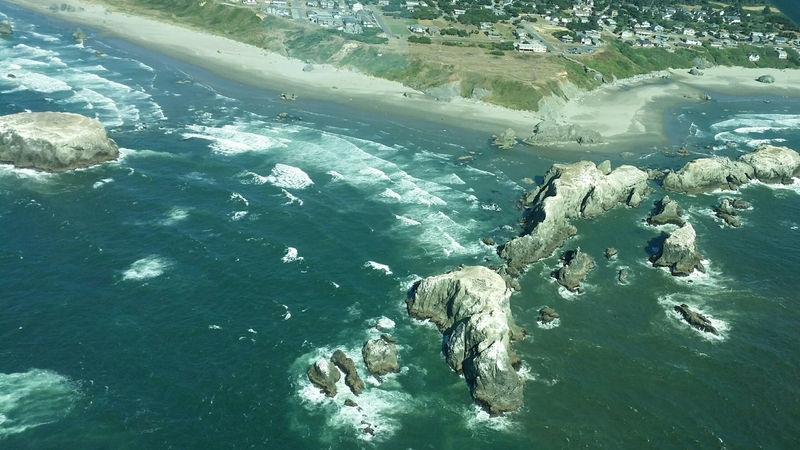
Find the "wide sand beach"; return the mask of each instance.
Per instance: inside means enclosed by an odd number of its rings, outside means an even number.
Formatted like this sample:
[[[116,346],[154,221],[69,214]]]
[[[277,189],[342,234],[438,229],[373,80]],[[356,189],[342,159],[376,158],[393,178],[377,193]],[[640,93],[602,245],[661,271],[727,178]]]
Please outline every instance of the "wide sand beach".
[[[116,11],[103,5],[71,0],[78,12],[54,13],[48,9],[52,2],[45,0],[6,0],[25,8],[98,30],[103,35],[122,39],[147,49],[205,69],[218,76],[255,87],[295,93],[300,97],[330,101],[389,116],[401,116],[427,120],[452,126],[480,130],[492,135],[510,127],[522,138],[529,136],[535,124],[544,118],[587,127],[599,131],[613,151],[633,145],[656,145],[663,142],[663,114],[667,108],[683,102],[698,101],[697,94],[718,92],[739,95],[767,95],[800,96],[800,71],[789,70],[718,67],[705,70],[704,76],[692,76],[685,70],[670,70],[667,78],[656,77],[642,81],[627,82],[623,80],[573,98],[568,101],[545,99],[546,105],[538,112],[513,110],[473,100],[459,99],[448,102],[439,101],[398,83],[327,65],[315,65],[313,71],[303,71],[305,63],[222,37]],[[774,75],[776,82],[770,85],[759,83],[754,79],[765,74]]]

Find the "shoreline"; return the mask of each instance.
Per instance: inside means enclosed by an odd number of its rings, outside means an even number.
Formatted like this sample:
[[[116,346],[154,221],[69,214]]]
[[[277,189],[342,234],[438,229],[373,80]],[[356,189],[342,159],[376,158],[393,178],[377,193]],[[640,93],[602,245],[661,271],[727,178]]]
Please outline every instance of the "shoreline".
[[[98,30],[101,36],[115,38],[205,70],[224,79],[257,88],[295,93],[298,97],[332,102],[364,111],[415,119],[484,132],[489,136],[513,128],[521,138],[528,137],[536,124],[544,118],[600,131],[605,143],[598,146],[583,146],[576,144],[552,145],[559,149],[611,153],[636,147],[665,144],[663,116],[666,110],[681,103],[700,101],[697,95],[707,93],[738,95],[771,95],[800,97],[800,70],[758,69],[722,66],[704,70],[704,76],[693,76],[683,69],[665,71],[670,75],[665,79],[655,74],[637,76],[632,80],[620,80],[588,92],[579,90],[571,99],[553,98],[542,100],[539,111],[518,111],[468,99],[455,99],[449,102],[439,101],[401,84],[324,64],[314,65],[313,71],[303,71],[305,63],[223,37],[125,13],[105,14],[106,6],[80,1],[70,2],[83,11],[54,13],[48,9],[51,3],[40,0],[6,0],[32,12]],[[773,75],[775,84],[763,84],[754,80],[761,75]]]

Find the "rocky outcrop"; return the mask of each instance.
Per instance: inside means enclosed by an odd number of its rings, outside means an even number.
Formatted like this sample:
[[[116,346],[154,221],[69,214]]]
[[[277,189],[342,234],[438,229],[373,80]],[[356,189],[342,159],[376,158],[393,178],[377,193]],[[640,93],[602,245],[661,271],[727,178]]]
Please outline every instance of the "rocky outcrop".
[[[800,176],[800,155],[795,151],[788,148],[765,145],[758,148],[753,152],[742,156],[737,160],[733,161],[726,157],[701,158],[688,163],[677,172],[670,172],[663,178],[662,187],[669,190],[693,194],[708,192],[719,188],[733,189],[755,178],[766,183],[791,182],[792,177]]]
[[[336,382],[341,378],[341,374],[333,362],[323,359],[319,359],[308,368],[307,375],[312,384],[320,388],[327,397],[334,397],[337,392]]]
[[[714,211],[716,216],[721,219],[729,225],[733,227],[737,227],[741,226],[741,221],[739,217],[739,210],[749,209],[751,205],[747,202],[742,200],[736,200],[728,198],[723,198],[720,204]]]
[[[33,168],[49,172],[60,172],[94,165],[119,158],[119,151],[116,143],[107,136],[105,130],[100,122],[77,114],[45,112],[43,113],[20,113],[0,117],[0,162],[9,163],[22,168]]]
[[[702,263],[702,257],[698,252],[696,246],[696,232],[690,223],[686,222],[684,225],[671,233],[664,242],[660,253],[651,258],[652,264],[656,267],[669,267],[673,276],[685,276],[691,274],[695,269],[705,273],[705,269]]]
[[[334,353],[331,360],[337,367],[342,372],[345,374],[345,383],[355,395],[360,395],[365,386],[363,381],[358,374],[354,361],[350,358],[341,350],[337,349]]]
[[[379,338],[367,341],[362,348],[362,355],[365,363],[370,373],[377,376],[381,376],[393,372],[399,372],[399,366],[397,356],[397,349],[395,344],[388,342],[383,339]]]
[[[771,84],[775,82],[775,78],[773,76],[769,75],[762,75],[757,78],[756,81],[767,84]]]
[[[543,307],[545,308],[540,309],[539,313],[538,322],[543,324],[547,324],[552,322],[556,319],[560,318],[560,316],[554,309],[547,307]]]
[[[12,26],[8,20],[2,20],[4,21],[0,21],[0,35],[11,35],[13,32]]]
[[[75,40],[82,43],[83,42],[89,39],[88,38],[88,37],[79,27],[72,35]]]
[[[682,226],[685,222],[681,217],[683,212],[677,202],[669,198],[669,196],[664,196],[661,200],[656,203],[656,209],[654,213],[650,215],[647,219],[648,224],[656,226],[668,224],[672,224]]]
[[[689,74],[696,76],[703,76],[704,74],[705,73],[696,68],[693,68],[689,70]]]
[[[592,144],[602,142],[602,136],[596,131],[584,128],[579,125],[558,124],[551,121],[541,121],[534,128],[531,136],[523,141],[529,145],[538,146],[558,144]]]
[[[674,310],[680,314],[687,323],[696,328],[702,331],[717,335],[719,334],[716,328],[711,323],[709,319],[703,315],[692,310],[685,304],[674,305]]]
[[[616,248],[612,247],[608,247],[604,252],[605,257],[608,259],[614,258],[618,254],[618,250]]]
[[[621,203],[626,203],[631,206],[638,206],[643,196],[650,192],[647,182],[647,173],[632,166],[622,165],[606,175],[591,162],[581,161],[573,164],[555,164],[546,172],[542,185],[521,197],[521,205],[527,209],[524,235],[511,240],[500,248],[500,256],[507,260],[509,267],[519,271],[523,270],[525,266],[550,255],[569,237],[577,234],[577,229],[569,223],[569,219],[581,217],[589,218],[597,216]]]
[[[580,283],[585,280],[587,273],[595,267],[595,262],[589,255],[580,251],[580,247],[576,249],[565,252],[561,259],[563,260],[564,264],[561,268],[554,273],[557,282],[572,292],[581,292]]]
[[[502,149],[510,149],[516,146],[518,141],[517,140],[514,130],[509,127],[506,131],[500,134],[493,137],[492,145]]]
[[[523,338],[523,330],[516,325],[510,311],[509,300],[511,293],[502,277],[489,269],[481,266],[463,267],[447,274],[426,278],[416,284],[407,303],[409,315],[419,319],[430,319],[445,336],[444,352],[447,363],[455,370],[464,374],[474,400],[491,413],[499,413],[516,409],[522,405],[523,383],[515,369],[520,360],[510,349],[510,340]]]
[[[621,268],[618,273],[618,274],[617,278],[619,283],[625,283],[627,278],[628,272],[629,271],[625,268]]]
[[[738,160],[751,166],[755,173],[755,177],[759,180],[766,183],[792,183],[791,178],[800,175],[800,156],[797,152],[786,147],[779,147],[768,145],[762,145],[751,153],[741,156]]]

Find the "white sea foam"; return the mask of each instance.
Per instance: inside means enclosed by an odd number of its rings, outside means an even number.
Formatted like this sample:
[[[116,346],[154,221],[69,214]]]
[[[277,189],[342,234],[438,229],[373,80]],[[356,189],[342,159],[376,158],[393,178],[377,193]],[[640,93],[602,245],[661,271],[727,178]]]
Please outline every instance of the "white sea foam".
[[[288,201],[283,204],[286,205],[296,204],[299,206],[303,206],[304,203],[303,200],[295,196],[289,192],[282,188],[282,192],[287,199],[287,200]]]
[[[401,195],[389,188],[386,188],[380,195],[380,197],[389,198],[399,201],[402,201],[403,199]]]
[[[285,255],[281,258],[282,262],[287,263],[304,260],[303,257],[298,256],[298,250],[293,247],[287,247]]]
[[[0,177],[12,177],[24,180],[28,180],[40,182],[47,182],[56,178],[59,174],[50,173],[32,169],[18,168],[9,164],[0,164]]]
[[[266,179],[266,181],[278,187],[289,189],[304,189],[314,184],[309,176],[302,169],[281,163],[275,165],[270,174]]]
[[[665,310],[666,316],[671,323],[680,329],[689,329],[705,339],[713,341],[722,341],[726,339],[730,330],[730,323],[717,317],[712,308],[707,303],[707,296],[699,294],[686,294],[678,293],[665,295],[658,297],[658,302]],[[675,311],[674,307],[681,304],[686,304],[692,310],[706,317],[719,334],[717,335],[703,331],[687,323],[679,312]]]
[[[391,178],[384,173],[384,172],[379,169],[372,167],[366,167],[359,170],[358,174],[371,178],[375,180],[387,181],[391,181]]]
[[[403,216],[399,215],[395,215],[395,218],[400,221],[403,225],[414,226],[420,225],[421,223],[420,222],[410,218]]]
[[[234,221],[238,221],[247,216],[248,212],[249,211],[234,211],[231,216],[231,220]]]
[[[384,272],[387,275],[391,275],[392,273],[389,266],[384,264],[382,264],[372,261],[368,261],[362,266],[366,268],[371,268],[375,270]]]
[[[174,225],[188,218],[189,214],[189,210],[185,208],[177,208],[177,207],[170,210],[166,219],[161,222],[163,225],[170,226]]]
[[[123,274],[123,280],[135,280],[137,281],[149,279],[157,277],[163,274],[165,270],[169,268],[171,264],[166,260],[156,255],[152,255],[136,261]]]
[[[244,202],[245,206],[249,206],[249,203],[247,199],[240,194],[236,192],[232,192],[230,199],[234,201],[239,201]]]
[[[246,152],[262,151],[285,147],[290,140],[267,136],[253,132],[243,131],[241,126],[235,124],[233,125],[226,125],[220,128],[210,126],[198,125],[190,125],[186,128],[194,133],[183,133],[183,138],[196,138],[211,141],[210,148],[219,154],[230,155]]]
[[[341,174],[335,171],[332,170],[327,172],[327,174],[331,176],[332,181],[340,181],[344,180],[344,176]]]
[[[21,433],[28,429],[54,422],[64,417],[70,412],[81,395],[77,385],[65,377],[54,372],[38,369],[33,369],[23,373],[0,374],[0,441],[11,435]]]
[[[493,416],[477,405],[463,408],[462,416],[468,428],[475,431],[483,429],[487,429],[495,431],[509,431],[516,427],[511,415]]]
[[[547,323],[541,323],[543,322],[537,320],[536,323],[538,328],[543,329],[549,330],[558,327],[561,323],[560,318],[555,318],[555,319]]]
[[[262,185],[268,182],[267,177],[262,176],[256,173],[248,171],[243,171],[236,176],[242,179],[241,184],[251,184]]]

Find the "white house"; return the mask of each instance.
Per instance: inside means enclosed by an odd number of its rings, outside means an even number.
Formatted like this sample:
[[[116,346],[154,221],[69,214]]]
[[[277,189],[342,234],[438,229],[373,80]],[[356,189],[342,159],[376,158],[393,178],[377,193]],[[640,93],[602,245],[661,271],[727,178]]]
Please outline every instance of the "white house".
[[[518,51],[523,52],[545,53],[547,51],[547,47],[540,41],[536,40],[531,41],[529,40],[522,40],[521,42],[514,44]]]
[[[760,55],[751,53],[748,56],[749,61],[754,62],[756,62],[760,60]]]
[[[684,28],[683,33],[684,35],[689,36],[695,36],[697,31],[692,28],[690,28],[686,27],[688,28]]]
[[[776,49],[777,54],[779,59],[784,59],[784,60],[788,58],[788,56],[787,52],[781,49]]]
[[[360,11],[364,9],[363,5],[359,2],[357,2],[353,4],[351,8],[353,12],[357,12]]]

